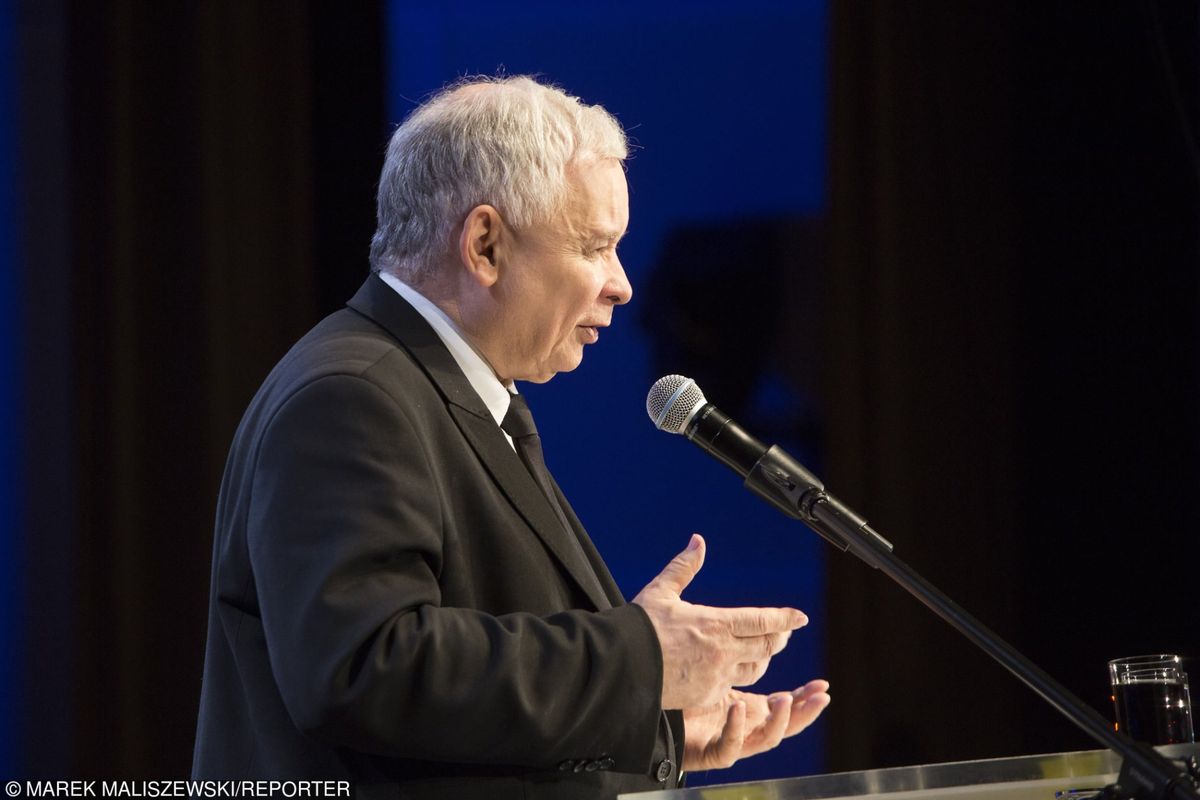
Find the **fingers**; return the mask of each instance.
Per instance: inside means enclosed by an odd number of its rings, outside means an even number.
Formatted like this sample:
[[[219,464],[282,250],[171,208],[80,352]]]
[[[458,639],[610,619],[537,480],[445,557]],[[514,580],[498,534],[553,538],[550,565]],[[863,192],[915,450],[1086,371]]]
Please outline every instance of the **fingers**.
[[[785,736],[792,736],[802,731],[814,722],[831,701],[831,697],[828,693],[829,683],[823,680],[814,680],[792,692],[791,710]]]
[[[807,616],[799,610],[790,608],[738,608],[738,609],[720,609],[734,636],[745,637],[752,637],[789,632],[805,626],[808,622]]]
[[[790,637],[790,631],[780,634],[773,634],[761,637],[741,637],[734,640],[735,644],[728,649],[746,655],[748,660],[735,664],[732,686],[739,687],[749,686],[757,682],[766,672],[770,662],[770,658],[782,651],[786,646]]]
[[[791,716],[794,698],[787,692],[770,695],[768,699],[769,715],[760,730],[760,735],[754,743],[756,752],[764,752],[777,747],[785,736]]]
[[[674,557],[651,583],[668,590],[676,595],[680,595],[690,583],[701,568],[704,562],[706,549],[703,537],[698,534],[693,534],[686,549]]]
[[[769,696],[745,694],[740,702],[748,707],[746,730],[741,746],[739,759],[765,752],[777,747],[788,734],[794,699],[793,694],[788,692],[778,692]]]
[[[778,633],[752,637],[748,636],[737,637],[733,638],[726,643],[723,649],[730,656],[746,662],[767,659],[781,652],[786,646],[790,638],[790,631],[782,633]]]
[[[741,757],[745,735],[747,709],[744,701],[739,700],[733,703],[728,710],[725,723],[719,736],[706,750],[704,761],[709,768],[726,768],[733,765]]]
[[[765,659],[760,661],[740,663],[736,665],[734,677],[732,685],[736,687],[743,687],[752,685],[758,681],[765,673],[769,666],[769,660]]]
[[[692,771],[703,769],[725,768],[744,758],[774,749],[785,739],[798,733],[810,725],[830,702],[828,681],[815,680],[790,692],[778,692],[768,695],[731,691],[724,702],[715,708],[699,709],[695,708],[685,711],[688,735],[683,768]],[[719,734],[714,730],[720,716],[724,717]],[[707,723],[703,719],[711,714],[711,721]]]
[[[786,738],[795,735],[809,726],[829,703],[830,697],[822,691],[829,686],[825,681],[815,681],[792,692],[779,692],[764,698],[760,695],[746,695],[766,707],[766,713],[746,734],[741,756],[746,757],[774,749]]]

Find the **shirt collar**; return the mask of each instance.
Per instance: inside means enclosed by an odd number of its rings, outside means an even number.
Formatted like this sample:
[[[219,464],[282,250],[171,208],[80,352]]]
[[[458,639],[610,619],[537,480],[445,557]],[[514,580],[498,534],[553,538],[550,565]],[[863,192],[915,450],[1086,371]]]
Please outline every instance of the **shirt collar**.
[[[422,294],[395,276],[381,271],[378,276],[405,300],[428,322],[445,345],[473,388],[480,397],[499,426],[508,411],[511,394],[517,393],[511,381],[506,385],[502,383],[483,357],[470,343],[446,313]]]

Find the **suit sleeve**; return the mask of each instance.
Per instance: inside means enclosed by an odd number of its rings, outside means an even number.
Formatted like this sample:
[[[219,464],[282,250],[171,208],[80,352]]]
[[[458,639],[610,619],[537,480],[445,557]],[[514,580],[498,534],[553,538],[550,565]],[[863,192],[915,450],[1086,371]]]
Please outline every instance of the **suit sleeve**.
[[[314,381],[289,398],[266,428],[257,459],[248,523],[248,542],[272,670],[290,716],[299,728],[336,746],[385,756],[451,762],[508,764],[551,769],[566,759],[612,757],[615,771],[642,773],[648,771],[659,722],[662,672],[661,652],[651,623],[639,607],[630,605],[601,612],[569,611],[545,617],[519,613],[493,616],[471,609],[442,607],[438,579],[441,566],[441,504],[422,439],[394,399],[367,378],[331,375]]]

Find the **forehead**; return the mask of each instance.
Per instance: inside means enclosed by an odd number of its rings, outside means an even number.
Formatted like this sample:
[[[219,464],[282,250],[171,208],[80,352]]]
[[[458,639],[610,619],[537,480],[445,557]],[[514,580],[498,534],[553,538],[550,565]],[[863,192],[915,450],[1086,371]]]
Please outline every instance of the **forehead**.
[[[572,165],[568,173],[568,194],[565,209],[565,221],[572,231],[581,235],[602,234],[608,236],[619,236],[623,234],[628,224],[629,213],[627,184],[622,166],[615,160],[607,159],[597,162]]]

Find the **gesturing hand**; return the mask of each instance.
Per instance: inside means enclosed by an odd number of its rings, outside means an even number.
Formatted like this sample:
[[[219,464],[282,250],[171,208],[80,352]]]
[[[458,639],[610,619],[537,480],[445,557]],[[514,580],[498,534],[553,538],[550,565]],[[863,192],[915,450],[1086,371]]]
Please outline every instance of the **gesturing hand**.
[[[680,595],[704,564],[705,546],[704,539],[695,533],[687,548],[673,559],[632,601],[645,609],[655,629],[662,650],[664,671],[662,705],[666,709],[705,708],[721,702],[732,687],[752,685],[765,673],[771,657],[785,647],[791,631],[807,624],[807,617],[799,610],[787,608],[748,608],[726,609],[695,605],[682,601]]]
[[[790,692],[781,692],[769,695],[753,694],[732,690],[719,702],[708,707],[684,710],[686,743],[681,769],[692,771],[729,767],[740,759],[773,749],[785,738],[795,735],[810,725],[830,702],[829,685],[825,680],[815,680]]]

